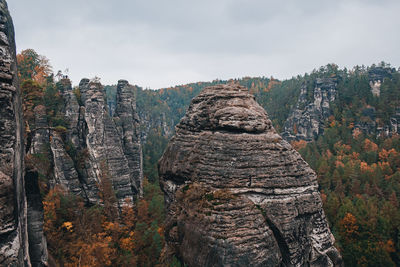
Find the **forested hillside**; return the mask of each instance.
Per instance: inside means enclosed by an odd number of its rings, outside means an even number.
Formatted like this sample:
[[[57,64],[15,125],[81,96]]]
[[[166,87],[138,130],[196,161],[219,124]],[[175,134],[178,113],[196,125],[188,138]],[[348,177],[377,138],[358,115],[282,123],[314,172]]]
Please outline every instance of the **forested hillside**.
[[[305,93],[306,99],[305,106],[315,101],[314,91],[317,79],[333,79],[337,81],[335,88],[337,95],[334,101],[329,103],[329,118],[320,122],[324,130],[311,143],[300,139],[291,141],[294,146],[311,166],[317,172],[325,210],[332,229],[347,266],[395,266],[400,264],[399,254],[400,250],[400,213],[398,200],[400,192],[400,139],[398,126],[400,102],[400,73],[384,62],[370,67],[357,66],[350,70],[340,69],[333,63],[307,74],[282,81],[265,78],[246,78],[230,81],[214,81],[213,84],[220,83],[237,82],[245,86],[255,95],[256,99],[267,111],[277,131],[282,132],[286,120],[297,103],[302,87],[306,88]],[[152,181],[157,181],[156,164],[164,149],[176,123],[181,118],[191,99],[210,83],[198,83],[155,91],[138,89],[138,106],[147,117],[142,117],[142,127],[152,124],[154,126],[146,138],[144,144],[145,172]],[[376,92],[375,84],[379,84],[379,96]]]
[[[153,266],[157,264],[163,245],[163,197],[158,185],[157,163],[174,131],[175,126],[183,116],[191,100],[206,86],[224,83],[238,83],[244,86],[253,94],[260,105],[265,108],[277,132],[288,132],[293,138],[289,140],[317,173],[325,211],[346,266],[400,266],[400,211],[399,207],[400,187],[400,94],[400,72],[384,62],[370,67],[357,66],[350,70],[330,64],[303,75],[282,81],[271,78],[246,78],[224,81],[201,82],[156,90],[143,89],[136,85],[136,102],[140,123],[140,133],[143,151],[144,197],[136,201],[134,209],[123,209],[120,217],[115,216],[115,196],[108,181],[99,187],[102,205],[88,205],[84,199],[73,196],[57,188],[50,189],[48,183],[53,167],[48,159],[49,155],[38,154],[27,157],[27,167],[38,171],[45,216],[44,230],[47,236],[49,251],[54,261],[69,267],[79,263],[97,266],[110,266],[136,264],[140,266]],[[47,59],[32,50],[25,50],[18,57],[19,74],[23,91],[26,134],[30,134],[29,126],[34,124],[36,106],[44,106],[49,127],[60,134],[62,143],[67,126],[61,91],[63,86],[54,75]],[[309,116],[313,126],[317,122],[318,134],[314,135],[312,140],[306,140],[298,133],[309,125],[296,116]],[[109,113],[113,113],[115,109],[117,85],[104,86]],[[85,156],[85,151],[74,151],[72,146],[65,142],[65,146],[76,164]],[[74,87],[74,93],[81,99],[79,89]],[[333,98],[325,95],[328,89]],[[294,118],[288,123],[288,117]]]

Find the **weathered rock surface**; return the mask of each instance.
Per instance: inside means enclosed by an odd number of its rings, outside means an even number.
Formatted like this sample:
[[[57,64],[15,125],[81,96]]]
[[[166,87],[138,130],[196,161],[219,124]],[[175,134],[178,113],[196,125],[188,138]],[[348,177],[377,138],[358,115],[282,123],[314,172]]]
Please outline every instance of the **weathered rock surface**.
[[[0,0],[0,224],[0,266],[30,266],[27,225],[27,207],[23,175],[24,163],[23,127],[22,116],[21,93],[18,85],[16,67],[16,55],[13,24],[8,9],[6,1]]]
[[[67,139],[71,141],[75,148],[83,146],[84,142],[84,133],[85,129],[84,128],[82,115],[83,111],[80,106],[78,102],[77,98],[72,89],[71,83],[69,79],[61,79],[62,86],[62,92],[64,103],[64,111],[65,117],[68,123]]]
[[[372,94],[378,97],[380,96],[380,90],[382,83],[385,78],[390,78],[392,77],[392,73],[396,71],[395,70],[388,67],[384,67],[378,66],[380,67],[372,66],[368,71],[369,84],[370,84]]]
[[[114,119],[122,141],[122,145],[124,153],[128,161],[129,168],[131,172],[131,178],[134,191],[135,194],[141,194],[143,176],[142,159],[142,150],[140,141],[139,122],[139,118],[136,109],[136,100],[133,86],[129,85],[128,81],[124,80],[119,80],[117,87],[117,105],[115,110]]]
[[[110,178],[120,206],[124,204],[126,199],[134,200],[141,193],[143,176],[142,171],[142,154],[139,135],[138,118],[136,110],[136,101],[133,88],[127,81],[120,81],[118,88],[117,111],[114,117],[110,116],[106,102],[103,87],[99,82],[82,79],[77,90],[73,90],[69,79],[62,79],[58,87],[63,98],[64,105],[61,111],[64,116],[65,127],[50,127],[46,119],[46,109],[42,106],[35,107],[35,128],[29,150],[31,154],[40,154],[49,160],[52,170],[49,179],[50,188],[58,186],[71,193],[82,197],[90,203],[99,203],[100,199],[99,192],[99,186],[102,180],[106,176]]]
[[[173,254],[190,266],[342,266],[341,257],[333,245],[334,239],[330,231],[323,211],[315,173],[292,147],[275,132],[267,115],[245,88],[237,85],[222,85],[207,88],[193,100],[186,115],[176,127],[176,132],[159,163],[160,185],[165,194],[167,217],[165,236],[167,245],[164,251],[165,258]]]
[[[97,185],[101,180],[105,172],[109,172],[111,177],[112,183],[118,199],[121,205],[126,198],[133,200],[135,195],[132,191],[133,185],[127,157],[125,155],[122,146],[122,141],[117,130],[115,123],[109,115],[105,101],[104,93],[100,83],[90,82],[83,90],[85,110],[84,118],[87,128],[86,143],[88,154],[88,177],[87,182],[88,190],[87,194],[90,201],[96,201],[98,198],[98,190]],[[103,169],[105,165],[108,170]]]
[[[301,140],[312,141],[318,136],[323,133],[324,126],[324,122],[331,114],[330,104],[337,98],[337,78],[316,78],[313,93],[313,102],[308,101],[307,96],[307,89],[306,85],[303,85],[295,108],[291,112],[284,125],[284,130],[282,134],[282,137],[289,141],[296,140]]]
[[[50,146],[53,158],[54,178],[50,180],[50,184],[53,188],[55,185],[59,185],[66,191],[82,197],[85,199],[86,195],[79,180],[78,174],[75,168],[74,162],[70,157],[65,150],[64,143],[60,135],[57,131],[52,131],[51,136]]]
[[[373,107],[367,107],[362,110],[360,119],[354,124],[353,135],[355,135],[360,132],[370,135],[374,135],[378,137],[390,137],[394,135],[400,134],[400,109],[399,107],[395,109],[395,113],[389,118],[389,122],[383,126],[379,126],[376,119],[377,115],[377,110]]]
[[[42,154],[48,152],[49,134],[48,124],[47,119],[46,109],[43,105],[39,105],[34,108],[34,115],[35,117],[33,133],[30,134],[32,134],[32,138],[29,145],[29,151],[27,151],[31,154]]]
[[[26,169],[25,178],[25,188],[27,200],[28,235],[29,239],[29,252],[32,266],[36,266],[39,267],[43,266],[47,266],[48,259],[47,242],[44,233],[43,227],[44,223],[43,206],[38,181],[38,171]]]
[[[46,266],[48,258],[47,244],[43,228],[44,221],[42,200],[40,192],[38,180],[39,174],[37,169],[31,165],[28,161],[25,167],[25,189],[27,200],[28,235],[29,239],[29,250],[32,266]],[[50,132],[48,127],[46,110],[44,106],[40,105],[34,108],[35,119],[33,127],[34,127],[31,140],[28,145],[28,156],[32,156],[43,158],[48,158],[50,155],[49,143],[50,137]],[[39,166],[43,169],[45,167]]]

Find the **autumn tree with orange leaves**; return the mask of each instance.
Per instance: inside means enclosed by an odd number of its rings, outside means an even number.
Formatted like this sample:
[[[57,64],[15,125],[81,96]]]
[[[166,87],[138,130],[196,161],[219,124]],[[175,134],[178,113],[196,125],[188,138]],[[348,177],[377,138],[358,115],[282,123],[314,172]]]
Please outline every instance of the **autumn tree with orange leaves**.
[[[52,74],[52,69],[48,59],[44,56],[38,54],[35,50],[31,49],[27,49],[22,51],[17,56],[18,73],[19,79],[23,81],[28,80],[32,80],[40,84],[44,84],[46,82],[46,78]]]
[[[101,189],[99,193],[101,205],[87,206],[82,198],[70,194],[57,187],[51,189],[44,199],[44,210],[45,222],[44,229],[47,237],[49,253],[52,259],[60,266],[159,266],[159,257],[164,243],[162,223],[164,219],[161,193],[159,188],[145,181],[144,186],[144,197],[135,204],[128,199],[125,200],[125,204],[116,211],[116,199],[110,182],[105,171],[103,175],[103,181],[100,185]]]

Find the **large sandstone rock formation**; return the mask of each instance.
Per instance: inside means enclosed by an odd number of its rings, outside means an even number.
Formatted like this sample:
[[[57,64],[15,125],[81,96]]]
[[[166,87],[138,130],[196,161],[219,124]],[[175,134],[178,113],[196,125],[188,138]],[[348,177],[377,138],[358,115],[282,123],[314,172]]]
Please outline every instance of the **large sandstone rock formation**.
[[[79,90],[74,91],[68,79],[61,79],[58,87],[64,103],[61,113],[64,118],[66,127],[53,127],[46,121],[46,109],[43,105],[35,107],[35,123],[31,125],[32,131],[28,149],[30,154],[46,158],[50,163],[52,169],[49,178],[49,184],[51,188],[58,186],[62,188],[67,192],[80,196],[90,203],[100,203],[99,186],[106,176],[110,179],[120,205],[124,205],[127,198],[132,201],[141,194],[143,177],[142,170],[142,153],[139,135],[139,123],[136,108],[136,101],[134,93],[134,87],[124,80],[118,81],[117,106],[114,117],[111,117],[105,100],[105,95],[102,85],[97,81],[91,81],[87,79],[82,79],[79,85]]]
[[[88,152],[88,167],[89,165],[88,185],[89,189],[88,194],[89,199],[93,201],[98,197],[96,188],[96,184],[102,180],[101,176],[107,171],[110,173],[112,181],[118,200],[122,203],[126,198],[133,199],[134,197],[132,190],[133,185],[127,157],[124,153],[122,146],[122,141],[116,127],[115,123],[109,115],[105,101],[104,92],[100,83],[92,82],[82,87],[85,109],[84,118],[87,129],[86,140],[86,144]],[[108,170],[103,169],[102,165],[107,166]]]
[[[186,115],[176,127],[176,132],[159,163],[160,185],[165,194],[167,217],[165,236],[167,245],[164,251],[165,259],[174,254],[189,266],[342,266],[340,254],[333,245],[334,239],[329,229],[323,210],[315,173],[292,147],[275,132],[267,115],[245,88],[237,85],[221,85],[207,88],[193,100]]]
[[[30,261],[28,245],[27,216],[27,206],[25,192],[25,187],[23,178],[24,160],[24,151],[22,130],[23,130],[21,101],[17,78],[16,65],[16,53],[12,20],[9,14],[6,2],[4,0],[0,0],[0,107],[0,266],[30,266]]]
[[[142,188],[143,173],[142,162],[142,150],[140,141],[139,122],[139,118],[136,109],[136,98],[134,92],[134,87],[129,84],[127,80],[119,80],[117,87],[117,99],[116,101],[117,105],[115,110],[114,119],[116,125],[122,141],[122,147],[125,155],[128,162],[133,189],[136,194],[141,194]]]

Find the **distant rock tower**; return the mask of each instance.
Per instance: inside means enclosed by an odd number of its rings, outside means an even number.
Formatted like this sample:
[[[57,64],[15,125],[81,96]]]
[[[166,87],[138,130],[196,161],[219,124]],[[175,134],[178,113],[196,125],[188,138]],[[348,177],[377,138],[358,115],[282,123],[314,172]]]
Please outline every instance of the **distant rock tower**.
[[[380,95],[380,91],[382,83],[385,78],[391,78],[392,76],[392,72],[396,71],[395,70],[389,67],[382,66],[376,67],[374,64],[368,71],[369,82],[371,89],[372,94],[375,96],[379,97]]]

